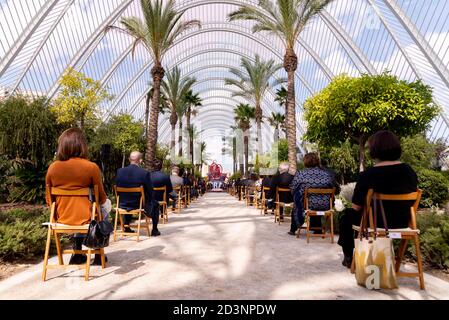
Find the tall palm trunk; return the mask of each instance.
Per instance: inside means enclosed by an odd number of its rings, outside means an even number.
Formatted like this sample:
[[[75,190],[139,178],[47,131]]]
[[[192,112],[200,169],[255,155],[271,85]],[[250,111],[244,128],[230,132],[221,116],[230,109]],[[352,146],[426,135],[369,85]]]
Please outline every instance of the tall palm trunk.
[[[183,128],[182,117],[179,117],[179,125],[178,140],[179,152],[178,156],[181,157],[183,156]]]
[[[262,136],[261,131],[262,133],[261,125],[263,116],[263,112],[261,108],[260,102],[257,102],[256,104],[255,117],[257,125],[257,149],[256,153],[257,155],[261,155],[263,153],[262,140]]]
[[[144,128],[145,136],[149,135],[148,134],[148,128],[149,122],[148,124],[149,118],[150,110],[151,94],[152,93],[148,92],[146,97],[145,110],[145,119]]]
[[[244,173],[247,174],[248,174],[249,170],[248,168],[249,164],[249,131],[247,128],[244,133],[244,146],[245,164],[245,169]]]
[[[160,89],[161,81],[165,75],[165,71],[160,62],[161,61],[157,61],[151,71],[153,79],[153,87],[154,91],[153,96],[151,107],[150,119],[149,128],[147,134],[147,147],[145,159],[147,169],[153,170],[153,162],[156,156],[156,147],[158,136],[158,121],[160,105]]]
[[[189,159],[193,165],[193,153],[194,155],[193,146],[193,133],[191,129],[191,107],[188,107],[186,114],[186,125],[188,133],[188,144],[187,148],[188,148],[187,154],[189,155]]]
[[[284,67],[288,75],[288,85],[287,104],[286,111],[288,150],[288,156],[290,168],[290,173],[292,174],[296,173],[297,168],[296,125],[295,98],[295,72],[298,66],[298,60],[297,56],[292,48],[288,48],[285,55],[284,62]]]
[[[171,138],[170,153],[171,161],[173,162],[175,161],[176,153],[175,147],[176,145],[176,134],[175,132],[176,128],[176,124],[171,123]]]
[[[274,132],[274,141],[277,142],[279,141],[279,126],[276,126]]]
[[[235,136],[233,139],[233,173],[235,174],[237,170],[237,140]]]

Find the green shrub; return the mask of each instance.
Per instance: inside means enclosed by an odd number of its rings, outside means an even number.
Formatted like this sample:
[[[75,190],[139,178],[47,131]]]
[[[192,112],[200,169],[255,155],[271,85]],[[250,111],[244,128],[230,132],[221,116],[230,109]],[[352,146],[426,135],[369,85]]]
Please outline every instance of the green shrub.
[[[24,202],[36,204],[41,204],[45,202],[45,183],[46,169],[37,167],[32,163],[24,161],[14,163],[14,168],[11,176],[7,180],[7,185],[9,192],[8,201],[13,203]]]
[[[419,183],[418,186],[423,192],[421,202],[421,206],[428,207],[440,205],[444,205],[449,199],[449,181],[447,180],[445,175],[438,171],[423,168],[419,168],[417,171],[418,179]]]
[[[32,258],[41,255],[44,251],[47,234],[47,229],[41,225],[48,220],[49,216],[48,210],[44,209],[35,209],[31,210],[19,209],[14,209],[6,212],[0,212],[0,260],[7,261]]]

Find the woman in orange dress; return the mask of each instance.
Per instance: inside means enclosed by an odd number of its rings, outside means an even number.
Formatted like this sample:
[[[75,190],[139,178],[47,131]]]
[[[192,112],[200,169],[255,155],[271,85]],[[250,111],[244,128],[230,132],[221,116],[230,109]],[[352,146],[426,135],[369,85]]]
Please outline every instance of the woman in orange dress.
[[[53,187],[70,190],[74,190],[82,188],[87,188],[97,184],[99,191],[99,200],[100,204],[105,204],[107,200],[102,181],[99,167],[94,163],[87,160],[88,154],[88,149],[86,139],[82,131],[77,128],[72,128],[64,132],[60,137],[58,142],[57,161],[51,164],[46,175],[46,184],[47,188],[46,200],[48,205],[51,205],[51,201],[49,191]],[[80,196],[82,197],[58,197],[56,200],[56,222],[69,225],[82,225],[89,224],[91,217],[91,206],[89,198]],[[69,264],[81,264],[85,263],[87,259],[86,255],[74,254],[70,260]],[[83,235],[75,235],[73,246],[74,250],[82,250]],[[94,265],[100,261],[96,254]]]

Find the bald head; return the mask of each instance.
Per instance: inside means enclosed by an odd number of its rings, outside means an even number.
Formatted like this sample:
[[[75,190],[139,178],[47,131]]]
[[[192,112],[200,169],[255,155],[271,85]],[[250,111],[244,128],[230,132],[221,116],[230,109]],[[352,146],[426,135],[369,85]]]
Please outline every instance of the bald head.
[[[135,151],[131,153],[129,160],[131,164],[133,164],[140,165],[140,164],[142,160],[142,153],[139,152],[139,151]]]

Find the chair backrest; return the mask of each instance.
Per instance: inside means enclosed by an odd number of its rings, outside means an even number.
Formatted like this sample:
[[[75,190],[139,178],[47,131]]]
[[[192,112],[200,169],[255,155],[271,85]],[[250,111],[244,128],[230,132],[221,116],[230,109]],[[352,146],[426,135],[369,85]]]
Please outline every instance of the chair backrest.
[[[102,220],[102,215],[100,214],[99,195],[99,189],[97,185],[93,185],[93,193],[90,188],[83,188],[72,190],[65,189],[61,188],[46,186],[49,188],[49,192],[51,200],[50,223],[56,223],[55,217],[56,209],[56,197],[80,197],[84,196],[89,198],[92,202],[92,210],[91,219],[93,220],[97,218],[98,220]]]
[[[114,189],[116,197],[117,204],[116,204],[118,209],[119,207],[119,202],[120,194],[123,193],[129,193],[140,194],[139,205],[139,209],[142,209],[145,203],[145,199],[144,188],[143,186],[131,188],[127,188],[114,186]]]
[[[364,209],[365,210],[369,210],[368,213],[369,218],[370,226],[374,226],[373,215],[373,211],[372,204],[375,199],[382,201],[409,201],[414,203],[410,207],[410,214],[409,227],[413,229],[417,229],[416,215],[422,194],[422,190],[419,189],[415,192],[404,194],[385,194],[374,192],[373,189],[370,189],[367,194]],[[365,216],[366,212],[364,210],[364,216]]]
[[[289,188],[285,188],[277,187],[276,190],[276,202],[279,202],[279,197],[280,193],[291,193],[291,189]]]
[[[304,197],[304,208],[305,210],[309,210],[309,195],[316,195],[329,196],[329,210],[333,210],[334,200],[335,196],[336,188],[309,188],[305,190]]]
[[[166,186],[162,186],[164,187],[154,187],[153,190],[155,192],[162,192],[163,194],[163,200],[161,201],[166,201],[167,199],[166,195],[167,191],[167,190]]]

